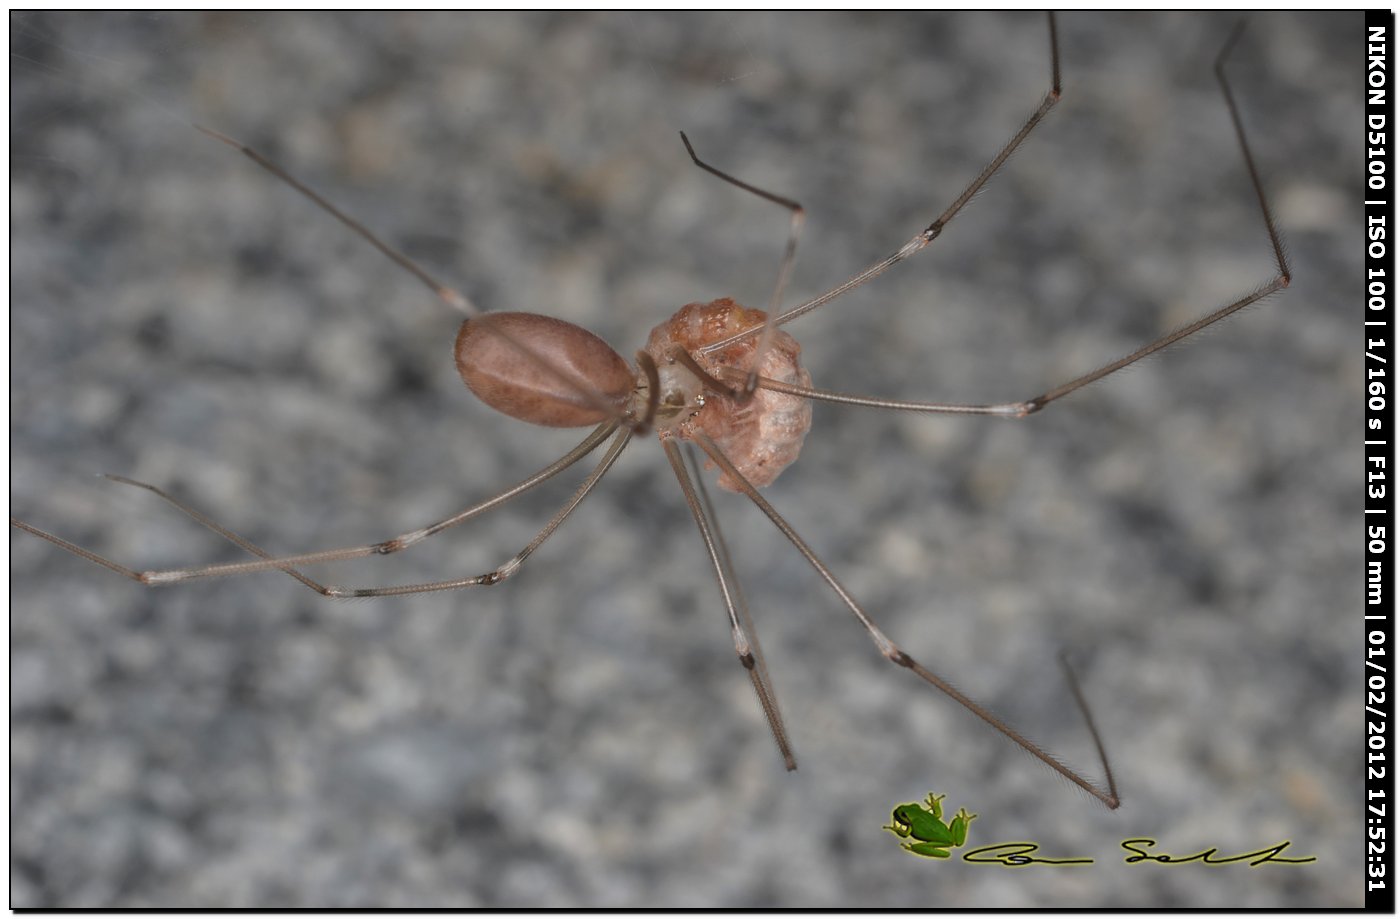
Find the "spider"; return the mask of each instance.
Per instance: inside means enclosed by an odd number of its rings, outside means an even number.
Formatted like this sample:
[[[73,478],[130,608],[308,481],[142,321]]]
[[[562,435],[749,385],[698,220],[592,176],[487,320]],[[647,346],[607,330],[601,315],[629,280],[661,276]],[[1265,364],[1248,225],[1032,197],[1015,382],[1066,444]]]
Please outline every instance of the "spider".
[[[574,324],[530,313],[486,313],[257,151],[214,130],[199,129],[238,150],[348,226],[464,316],[454,354],[464,382],[483,402],[517,419],[553,427],[595,426],[590,434],[565,455],[497,495],[434,523],[375,543],[275,557],[153,485],[114,475],[111,480],[150,491],[260,560],[153,571],[132,569],[17,519],[11,525],[133,580],[150,585],[278,569],[328,598],[375,597],[499,584],[519,572],[530,555],[554,533],[602,479],[634,436],[655,431],[700,532],[727,611],[736,652],[752,683],[785,766],[793,770],[796,760],[750,617],[693,454],[688,463],[679,443],[692,443],[719,472],[719,486],[749,498],[795,546],[866,631],[882,656],[943,692],[1051,768],[1112,809],[1120,801],[1106,755],[1073,674],[1066,670],[1077,702],[1093,736],[1106,779],[1104,788],[1067,768],[990,711],[920,664],[889,637],[758,489],[770,483],[796,458],[810,423],[810,399],[904,411],[1023,418],[1288,286],[1291,276],[1223,67],[1240,31],[1233,32],[1216,60],[1216,73],[1275,257],[1277,274],[1268,284],[1110,363],[1025,400],[993,404],[960,404],[877,399],[814,388],[800,361],[798,343],[780,327],[864,284],[930,245],[1016,151],[1061,98],[1058,36],[1053,14],[1048,22],[1051,86],[1035,111],[972,182],[930,223],[890,255],[819,296],[786,310],[782,307],[806,213],[797,202],[749,184],[703,160],[684,133],[680,139],[694,164],[723,182],[788,210],[790,219],[788,238],[767,311],[748,309],[726,298],[688,305],[654,330],[632,366],[600,339]],[[602,459],[570,499],[524,548],[503,565],[482,575],[401,586],[350,588],[320,583],[299,570],[309,564],[398,552],[501,505],[570,467],[611,439]]]

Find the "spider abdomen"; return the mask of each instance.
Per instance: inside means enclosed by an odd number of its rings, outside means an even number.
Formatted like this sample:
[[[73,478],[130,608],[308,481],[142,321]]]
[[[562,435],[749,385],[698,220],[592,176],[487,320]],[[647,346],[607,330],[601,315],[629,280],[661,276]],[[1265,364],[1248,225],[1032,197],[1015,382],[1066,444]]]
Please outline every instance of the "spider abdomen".
[[[454,351],[457,369],[467,387],[486,404],[512,417],[535,424],[554,427],[577,427],[601,423],[614,415],[597,402],[610,403],[620,411],[635,389],[635,373],[619,354],[594,333],[566,321],[533,313],[499,312],[468,319],[461,325]],[[529,355],[515,345],[528,346]],[[577,382],[571,387],[562,377]]]

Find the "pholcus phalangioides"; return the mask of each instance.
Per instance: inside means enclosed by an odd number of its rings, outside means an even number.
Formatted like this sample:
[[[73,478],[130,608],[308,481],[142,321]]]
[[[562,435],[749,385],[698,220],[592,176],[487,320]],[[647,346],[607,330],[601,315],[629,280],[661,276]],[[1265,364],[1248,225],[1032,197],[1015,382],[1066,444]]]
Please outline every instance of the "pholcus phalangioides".
[[[799,440],[806,424],[804,399],[820,397],[794,367],[765,372],[765,380],[753,376],[753,356],[738,353],[723,367],[694,367],[719,351],[717,340],[689,344],[689,353],[659,342],[631,369],[591,345],[593,354],[575,365],[577,376],[561,375],[554,355],[585,340],[577,329],[546,324],[537,319],[505,319],[493,325],[478,319],[475,326],[487,334],[472,337],[472,325],[464,325],[458,357],[468,383],[488,402],[522,419],[549,423],[587,421],[601,426],[585,443],[599,449],[616,427],[615,451],[621,449],[630,433],[652,428],[659,430],[673,469],[702,530],[714,530],[700,495],[692,492],[696,476],[686,471],[673,446],[678,439],[694,442],[720,469],[731,489],[747,494],[803,552],[867,631],[877,650],[892,662],[939,686],[941,682],[877,630],[878,610],[868,611],[839,587],[838,574],[819,562],[800,535],[785,526],[777,509],[767,508],[759,492],[745,487],[744,478],[770,480],[786,457],[772,458],[741,447],[732,452],[745,455],[738,471],[728,469],[721,423],[702,420],[718,416],[715,410],[732,406],[733,413],[753,415],[748,390],[755,386],[760,399],[773,392],[783,423],[792,428],[788,441]],[[228,562],[208,567],[193,566],[160,573],[138,572],[118,562],[100,558],[26,524],[16,524],[137,580],[151,584],[304,565],[335,559],[397,552],[441,531],[424,521],[425,527],[359,546],[283,556],[279,561]],[[1122,361],[1019,401],[979,405],[901,404],[879,399],[877,408],[1016,417],[1032,414],[1092,381],[1183,336],[1174,334],[1151,342]],[[948,205],[931,203],[928,227],[899,247],[899,238],[893,239],[894,255],[856,276],[857,283],[865,283],[935,241],[1005,158],[999,154],[984,173]],[[752,632],[744,622],[743,606],[736,599],[727,604],[737,648],[765,705],[772,730],[787,764],[794,758],[759,660],[746,653]],[[784,322],[830,301],[855,286],[848,283],[798,305],[785,302],[783,295],[794,261],[791,253],[799,241],[797,211],[793,209],[788,251],[778,267],[771,304],[747,304],[768,309],[770,318],[781,315]],[[362,596],[402,593],[412,589],[445,589],[493,583],[517,571],[516,561],[478,578],[449,577],[431,584],[360,589],[312,585],[325,594]],[[1053,26],[1046,44],[1047,93],[1039,109],[1002,150],[1006,155],[1039,130],[1040,120],[1059,94]],[[791,344],[751,314],[725,312],[736,324],[724,333],[747,333],[758,354],[777,355]],[[699,155],[726,180],[741,187],[714,193],[750,191],[774,199],[775,193],[743,185],[743,163],[729,163],[712,154],[703,138],[695,137]],[[1276,235],[1270,230],[1279,272],[1271,286],[1262,287],[1204,317],[1213,322],[1287,284],[1287,272]],[[465,300],[392,252],[388,253],[440,294],[447,303],[475,316]],[[723,573],[726,566],[718,542],[706,541],[726,594],[732,597],[736,579]],[[1263,224],[1270,224],[1263,190],[1256,171],[1251,166],[1246,171],[1263,211]],[[1117,801],[1112,790],[1090,788],[1091,783],[1076,774],[1070,778],[1111,805]],[[523,374],[537,394],[525,400],[509,392]],[[484,367],[487,377],[507,380],[504,388],[473,374]],[[275,165],[245,148],[257,161],[287,178]],[[464,512],[441,518],[453,525],[464,522]],[[702,397],[706,402],[702,416],[689,417]],[[483,358],[483,352],[493,347],[500,358]],[[820,371],[816,386],[840,384],[822,379]],[[1202,326],[1204,322],[1182,329],[1186,335]],[[541,361],[532,351],[548,350]],[[540,332],[558,331],[554,340]],[[262,554],[246,542],[243,548]],[[998,725],[1009,737],[1010,727]],[[520,569],[527,574],[533,562]],[[516,364],[517,370],[499,369]]]

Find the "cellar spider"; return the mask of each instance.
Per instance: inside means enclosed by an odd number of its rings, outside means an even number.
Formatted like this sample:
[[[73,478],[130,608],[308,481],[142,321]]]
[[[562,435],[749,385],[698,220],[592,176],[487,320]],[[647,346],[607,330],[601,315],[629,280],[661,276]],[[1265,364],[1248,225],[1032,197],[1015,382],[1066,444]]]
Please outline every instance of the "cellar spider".
[[[1049,19],[1050,88],[1032,115],[943,213],[897,250],[829,291],[784,311],[783,298],[794,264],[805,213],[799,203],[743,181],[702,159],[685,133],[680,140],[696,166],[731,186],[784,208],[791,215],[788,236],[767,311],[749,310],[726,298],[687,306],[654,330],[632,366],[593,334],[564,321],[526,313],[486,313],[261,154],[215,130],[199,129],[243,153],[353,230],[434,292],[443,302],[467,316],[457,337],[456,360],[464,382],[488,405],[523,421],[558,427],[594,426],[592,432],[564,456],[495,496],[426,526],[374,543],[275,557],[154,485],[115,475],[107,478],[151,492],[259,559],[148,572],[132,569],[15,518],[11,525],[137,582],[150,585],[279,569],[323,596],[335,598],[388,596],[498,584],[518,573],[530,555],[556,531],[607,473],[634,435],[655,431],[702,537],[727,612],[736,653],[746,669],[784,763],[790,770],[797,765],[771,680],[695,457],[682,455],[678,442],[691,442],[719,472],[719,485],[750,499],[797,549],[864,628],[882,656],[949,696],[1027,752],[1112,809],[1119,804],[1116,784],[1081,691],[1067,667],[1070,688],[1090,730],[1105,777],[1103,787],[1064,765],[990,711],[923,666],[891,640],[789,523],[758,491],[795,459],[810,422],[810,399],[912,412],[988,415],[1019,420],[1288,286],[1291,275],[1223,68],[1241,32],[1232,33],[1215,61],[1216,74],[1277,266],[1274,280],[1119,359],[1027,399],[990,405],[878,399],[814,388],[798,360],[799,346],[780,327],[864,284],[932,243],[1030,135],[1059,100],[1061,89],[1058,38],[1053,14]],[[611,439],[602,459],[570,498],[527,545],[504,564],[482,575],[398,586],[355,588],[319,583],[300,570],[310,564],[399,552],[511,500],[574,465]]]

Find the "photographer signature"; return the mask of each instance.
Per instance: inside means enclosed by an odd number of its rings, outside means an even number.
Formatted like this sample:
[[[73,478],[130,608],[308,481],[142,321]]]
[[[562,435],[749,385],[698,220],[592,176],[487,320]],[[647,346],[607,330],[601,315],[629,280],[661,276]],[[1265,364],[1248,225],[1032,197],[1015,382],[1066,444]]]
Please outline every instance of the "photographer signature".
[[[1296,858],[1281,855],[1292,843],[1288,840],[1252,851],[1229,855],[1220,855],[1218,847],[1210,847],[1186,856],[1149,851],[1157,846],[1157,841],[1150,837],[1125,839],[1120,845],[1128,854],[1124,859],[1124,864],[1153,863],[1167,865],[1195,863],[1219,866],[1243,863],[1256,867],[1266,864],[1303,864],[1317,861],[1316,856]],[[1009,842],[985,846],[963,853],[963,861],[982,864],[997,864],[1007,867],[1024,867],[1032,865],[1069,866],[1094,864],[1094,858],[1051,858],[1039,856],[1039,844],[1031,842]]]

